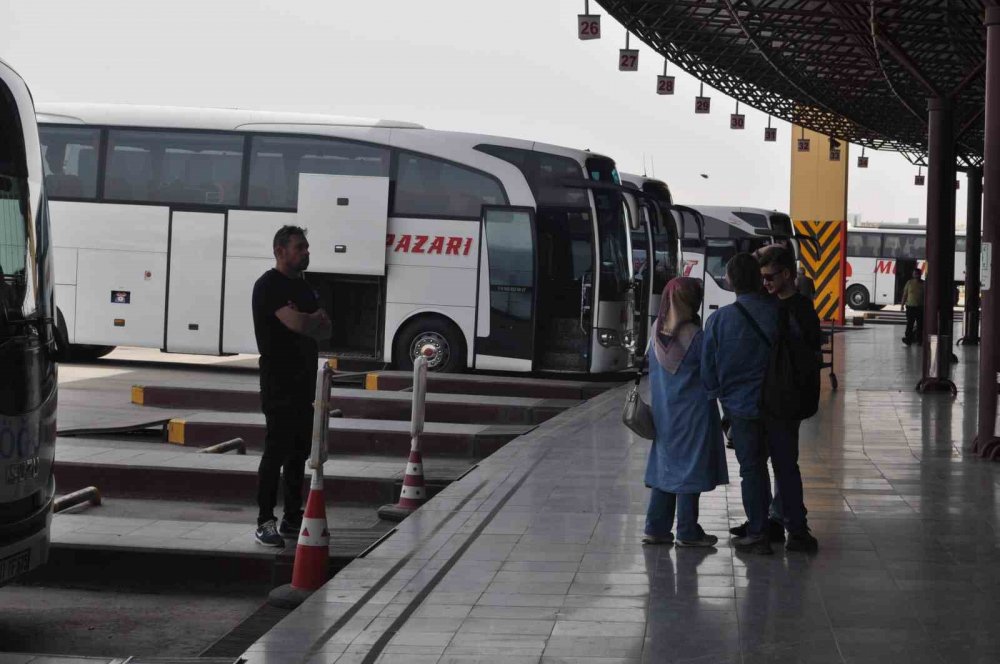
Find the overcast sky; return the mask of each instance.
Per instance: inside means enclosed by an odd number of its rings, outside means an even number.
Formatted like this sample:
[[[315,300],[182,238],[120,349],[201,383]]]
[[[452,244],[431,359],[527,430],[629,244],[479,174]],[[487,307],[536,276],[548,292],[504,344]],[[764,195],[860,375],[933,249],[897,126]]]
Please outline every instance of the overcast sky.
[[[37,101],[76,101],[228,107],[329,113],[417,121],[431,128],[497,134],[589,149],[614,157],[621,171],[653,173],[670,184],[678,203],[731,204],[788,210],[790,126],[778,120],[778,143],[762,142],[768,116],[748,108],[745,132],[728,129],[734,102],[711,88],[712,114],[695,116],[693,109],[699,83],[671,65],[678,82],[676,96],[655,95],[656,74],[662,73],[664,60],[633,38],[641,53],[638,73],[617,72],[617,52],[625,43],[625,29],[604,14],[602,40],[583,42],[576,37],[576,15],[583,12],[583,0],[509,0],[501,4],[466,0],[371,0],[362,3],[322,0],[90,0],[0,0],[0,56],[24,76]],[[869,151],[870,169],[856,168],[857,147],[851,146],[849,209],[867,219],[904,223],[909,216],[925,220],[925,188],[912,185],[916,169],[895,153]],[[962,175],[957,217],[964,225],[965,181]],[[604,13],[593,1],[591,13]]]

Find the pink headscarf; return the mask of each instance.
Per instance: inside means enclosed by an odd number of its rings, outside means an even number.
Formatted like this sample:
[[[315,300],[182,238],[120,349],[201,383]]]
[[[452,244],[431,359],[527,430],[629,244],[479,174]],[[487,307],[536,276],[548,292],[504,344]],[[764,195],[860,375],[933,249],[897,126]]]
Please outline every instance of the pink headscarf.
[[[656,358],[660,365],[670,374],[676,373],[699,329],[698,316],[702,298],[702,285],[697,279],[686,277],[677,277],[670,281],[662,293],[659,312],[651,334]],[[666,339],[660,336],[666,334]]]

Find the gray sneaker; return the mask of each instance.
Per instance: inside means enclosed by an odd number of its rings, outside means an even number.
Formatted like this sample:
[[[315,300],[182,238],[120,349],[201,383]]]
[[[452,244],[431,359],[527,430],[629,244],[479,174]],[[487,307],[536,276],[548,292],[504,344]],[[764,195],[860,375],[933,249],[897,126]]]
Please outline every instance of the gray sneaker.
[[[677,547],[714,547],[718,541],[718,537],[713,535],[703,533],[699,539],[691,540],[677,539],[675,543]]]
[[[657,536],[646,534],[642,536],[642,543],[652,545],[670,545],[674,543],[674,536],[672,533],[668,533],[663,536]]]
[[[255,532],[255,538],[258,543],[267,547],[278,548],[282,548],[286,545],[284,539],[278,532],[276,519],[272,519],[260,525]]]
[[[759,555],[771,555],[773,552],[769,539],[765,536],[761,535],[754,537],[748,535],[743,537],[734,537],[731,541],[733,546],[737,551]]]

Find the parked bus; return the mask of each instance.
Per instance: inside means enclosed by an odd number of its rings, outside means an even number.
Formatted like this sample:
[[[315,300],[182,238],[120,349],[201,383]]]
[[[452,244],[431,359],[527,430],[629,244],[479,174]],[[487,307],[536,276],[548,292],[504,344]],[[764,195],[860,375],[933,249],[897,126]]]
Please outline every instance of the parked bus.
[[[662,293],[667,283],[673,278],[680,275],[680,262],[681,250],[679,229],[672,214],[673,202],[669,188],[665,182],[639,175],[622,173],[620,178],[626,190],[625,195],[630,204],[630,215],[637,219],[630,232],[633,270],[636,280],[636,349],[641,354],[648,341],[648,330],[657,316]]]
[[[51,206],[58,279],[59,321],[78,356],[98,355],[119,344],[159,348],[166,352],[221,354],[256,351],[249,300],[254,280],[272,265],[271,237],[283,223],[307,227],[313,256],[306,277],[333,318],[333,336],[320,347],[328,355],[375,359],[405,370],[419,351],[429,350],[432,370],[572,371],[597,373],[621,370],[632,361],[624,340],[632,327],[627,313],[632,292],[625,211],[613,160],[589,152],[500,137],[429,130],[411,123],[271,112],[75,104],[39,105],[38,117]]]
[[[798,258],[798,244],[790,217],[783,213],[759,208],[697,205],[685,209],[698,217],[703,237],[699,239],[697,235],[699,226],[687,224],[684,240],[683,271],[685,275],[701,279],[704,284],[703,319],[722,306],[735,302],[735,294],[725,280],[726,264],[735,254],[744,252],[751,253],[769,244],[778,242],[786,245]]]
[[[898,304],[906,281],[911,278],[913,269],[918,267],[926,272],[926,235],[924,229],[887,228],[877,229],[851,228],[847,234],[846,279],[846,299],[849,306],[856,310],[879,309],[887,305]],[[966,236],[956,235],[954,277],[956,287],[965,283],[965,268]]]
[[[0,586],[47,561],[55,484],[52,470],[55,448],[57,383],[52,319],[53,309],[52,271],[49,247],[49,231],[38,135],[31,96],[22,78],[0,60]]]

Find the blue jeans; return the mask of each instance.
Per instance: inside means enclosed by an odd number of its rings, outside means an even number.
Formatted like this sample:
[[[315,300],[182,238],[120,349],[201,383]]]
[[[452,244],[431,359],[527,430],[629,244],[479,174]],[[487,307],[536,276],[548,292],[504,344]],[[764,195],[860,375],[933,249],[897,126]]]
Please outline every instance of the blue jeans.
[[[770,490],[770,482],[767,471],[767,449],[763,421],[757,418],[744,418],[731,416],[731,427],[735,452],[740,465],[741,487],[742,499],[748,522],[748,536],[755,537],[765,534],[768,515],[768,506],[771,501]]]
[[[675,510],[677,515],[677,539],[691,541],[699,540],[702,536],[703,532],[698,523],[698,511],[700,494],[676,494],[662,491],[654,487],[651,491],[646,520],[645,533],[652,536],[664,537],[673,530]]]
[[[770,502],[769,516],[773,519],[781,523],[792,533],[801,533],[807,530],[806,510],[804,503],[801,475],[798,465],[799,441],[799,421],[785,421],[766,419],[764,425],[767,447],[775,477],[775,489],[773,498]]]

